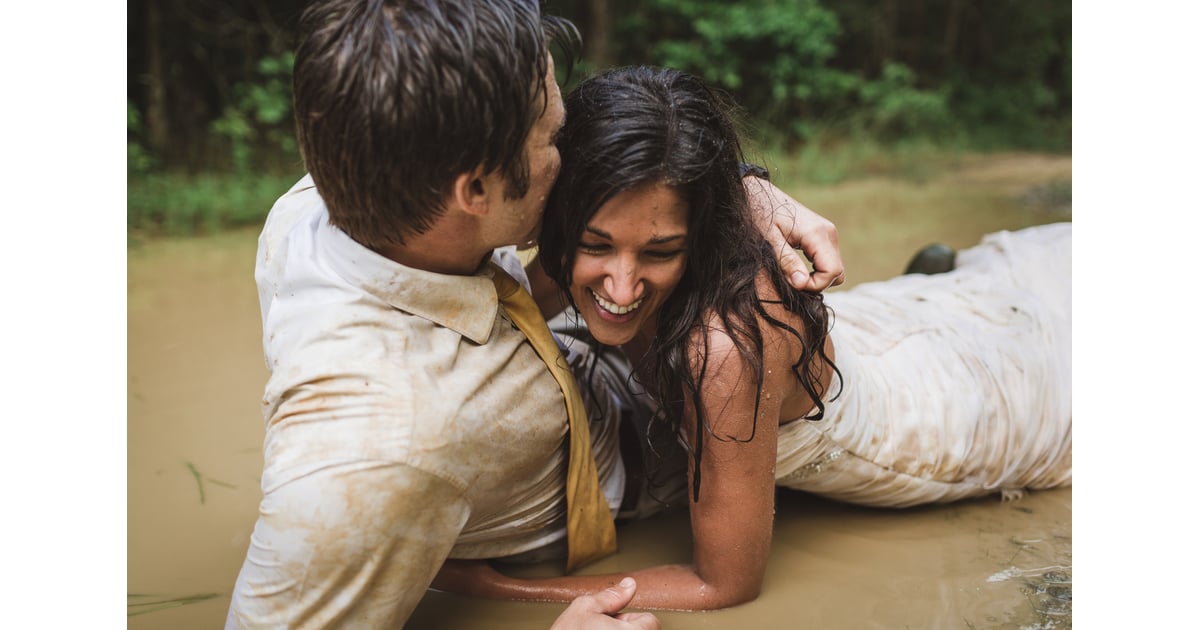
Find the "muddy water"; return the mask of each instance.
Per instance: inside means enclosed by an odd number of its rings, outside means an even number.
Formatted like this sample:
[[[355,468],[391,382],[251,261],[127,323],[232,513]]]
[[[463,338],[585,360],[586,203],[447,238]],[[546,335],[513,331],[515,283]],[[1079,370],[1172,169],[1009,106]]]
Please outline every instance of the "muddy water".
[[[128,250],[128,628],[220,628],[255,518],[260,489],[262,423],[259,408],[266,373],[261,356],[260,323],[253,279],[254,231],[202,239],[151,241]],[[665,628],[1071,628],[1072,493],[1065,489],[1033,494],[1010,504],[991,499],[900,511],[851,507],[784,490],[780,492],[772,554],[762,596],[751,604],[712,613],[659,613]],[[972,161],[948,177],[920,184],[871,181],[797,191],[797,196],[838,223],[851,283],[885,278],[899,271],[915,249],[936,239],[964,248],[985,232],[1071,218],[1045,191],[1070,180],[1070,158],[1000,156]],[[413,628],[547,628],[562,606],[493,602],[430,592],[408,625]],[[685,514],[678,513],[620,527],[621,552],[587,569],[596,572],[620,571],[654,563],[687,561],[690,542]],[[531,576],[554,570],[545,566],[525,569]]]

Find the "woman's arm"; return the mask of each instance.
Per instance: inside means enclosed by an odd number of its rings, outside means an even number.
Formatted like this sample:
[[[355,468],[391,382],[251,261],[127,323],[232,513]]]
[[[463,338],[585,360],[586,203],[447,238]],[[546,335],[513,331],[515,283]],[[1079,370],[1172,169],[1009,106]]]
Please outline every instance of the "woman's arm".
[[[640,586],[630,606],[645,609],[702,610],[722,608],[753,600],[760,592],[771,542],[774,507],[774,476],[780,397],[777,393],[790,373],[784,357],[787,353],[782,337],[774,327],[764,324],[764,393],[758,409],[758,422],[754,422],[755,400],[759,387],[752,367],[746,364],[725,332],[716,328],[707,333],[710,346],[701,403],[711,432],[703,432],[700,502],[691,504],[690,515],[694,541],[693,563],[658,566],[622,574],[526,579],[507,577],[482,561],[448,561],[434,584],[435,588],[483,597],[543,601],[569,601],[580,595],[614,585],[627,574],[635,579]],[[685,419],[689,444],[697,444],[696,413],[689,403]],[[698,371],[702,365],[697,357],[694,367]]]
[[[677,588],[672,583],[693,573],[688,565],[667,565],[618,574],[567,576],[547,578],[515,578],[502,574],[484,560],[448,560],[430,586],[434,589],[461,594],[496,599],[567,602],[579,596],[614,586],[625,577],[634,577],[640,589],[628,606],[635,608],[689,610],[698,608],[688,608],[673,603],[668,593],[651,592]]]
[[[629,604],[638,586],[634,580],[624,578],[619,582],[598,591],[573,598],[571,604],[556,620],[551,630],[568,630],[582,628],[626,628],[646,630],[657,630],[661,627],[657,618],[649,613],[621,613]],[[449,560],[444,566],[432,585],[433,589],[476,595],[484,594],[473,591],[473,587],[504,577],[490,568],[486,561],[474,560]],[[454,587],[461,584],[463,589]]]
[[[754,600],[760,592],[772,537],[775,488],[775,472],[780,401],[778,394],[789,371],[785,370],[783,339],[776,328],[760,321],[764,339],[763,382],[758,382],[753,365],[748,364],[724,330],[714,324],[707,333],[708,355],[707,367],[697,352],[692,358],[694,375],[705,369],[701,398],[707,428],[698,424],[697,415],[689,402],[686,408],[685,429],[689,445],[701,444],[699,501],[690,503],[690,518],[693,535],[693,568],[705,586],[704,601],[714,604],[705,608],[718,608]],[[695,491],[694,461],[689,461],[689,489]]]

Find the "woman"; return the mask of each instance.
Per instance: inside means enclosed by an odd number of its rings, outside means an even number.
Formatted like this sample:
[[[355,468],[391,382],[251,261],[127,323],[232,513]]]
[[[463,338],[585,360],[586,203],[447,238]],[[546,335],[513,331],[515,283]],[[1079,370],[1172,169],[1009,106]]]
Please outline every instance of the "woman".
[[[538,254],[547,273],[562,288],[598,343],[623,350],[634,364],[638,380],[661,404],[657,429],[667,431],[687,453],[693,564],[645,568],[631,573],[641,587],[632,607],[684,610],[716,609],[752,600],[760,591],[770,546],[776,484],[861,504],[898,507],[1068,485],[1071,480],[1070,339],[1070,224],[993,235],[958,256],[958,268],[946,274],[906,276],[826,296],[790,291],[769,248],[752,225],[740,176],[741,150],[728,110],[700,80],[677,71],[632,67],[589,78],[566,98],[567,120],[559,139],[563,170],[548,203]],[[564,601],[615,582],[621,576],[584,576],[517,581],[480,565],[454,589],[492,597]]]

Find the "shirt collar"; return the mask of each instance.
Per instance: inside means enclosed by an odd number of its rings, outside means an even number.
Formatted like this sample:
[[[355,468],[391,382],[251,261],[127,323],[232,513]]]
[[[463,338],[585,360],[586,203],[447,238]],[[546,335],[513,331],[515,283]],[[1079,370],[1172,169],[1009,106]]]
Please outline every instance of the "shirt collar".
[[[485,264],[474,275],[466,276],[441,274],[404,266],[365,247],[328,222],[327,213],[319,228],[318,241],[324,241],[325,247],[317,247],[328,255],[330,266],[347,281],[396,308],[450,329],[478,344],[487,343],[493,329],[499,304],[490,268]]]

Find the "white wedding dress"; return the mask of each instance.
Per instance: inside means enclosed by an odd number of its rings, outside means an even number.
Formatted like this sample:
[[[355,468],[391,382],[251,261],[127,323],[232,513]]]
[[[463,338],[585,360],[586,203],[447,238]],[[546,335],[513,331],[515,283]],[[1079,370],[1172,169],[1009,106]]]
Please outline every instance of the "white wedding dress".
[[[828,402],[822,421],[793,420],[780,427],[777,484],[856,504],[899,507],[1070,485],[1072,472],[1071,340],[1071,223],[1062,223],[988,235],[979,245],[959,252],[955,270],[937,275],[906,275],[826,295],[833,314],[832,338],[844,385],[839,396]],[[826,400],[839,392],[836,376]]]

